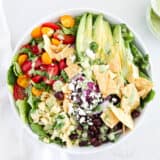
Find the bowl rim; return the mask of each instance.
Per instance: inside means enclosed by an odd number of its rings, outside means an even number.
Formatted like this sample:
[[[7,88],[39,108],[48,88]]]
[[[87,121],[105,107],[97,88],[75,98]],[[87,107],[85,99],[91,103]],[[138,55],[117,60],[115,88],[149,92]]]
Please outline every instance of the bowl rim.
[[[11,107],[14,113],[16,118],[20,121],[21,125],[22,128],[26,128],[24,129],[35,139],[48,147],[52,149],[57,149],[63,152],[73,154],[89,154],[111,149],[115,146],[119,145],[130,136],[131,136],[140,125],[144,118],[145,113],[148,107],[145,107],[142,112],[143,112],[140,117],[136,120],[135,125],[134,131],[129,131],[129,133],[122,135],[118,141],[114,143],[107,143],[102,145],[98,147],[73,147],[69,148],[65,147],[62,147],[56,144],[46,144],[38,139],[38,135],[37,135],[34,133],[32,131],[29,126],[23,123],[19,115],[17,108],[16,109],[14,98],[8,87],[8,94],[10,102],[12,107]],[[31,26],[23,35],[19,40],[14,49],[12,53],[13,53],[12,57],[16,54],[21,45],[23,44],[25,40],[30,34],[33,28],[47,21],[49,21],[52,19],[58,18],[60,16],[64,14],[78,15],[85,12],[100,13],[102,13],[107,20],[110,21],[114,21],[119,24],[121,23],[126,24],[128,28],[132,31],[135,37],[135,42],[138,46],[143,52],[144,54],[149,53],[142,40],[140,37],[128,23],[124,21],[120,18],[116,16],[115,16],[108,12],[100,9],[91,8],[87,8],[83,7],[85,8],[79,8],[67,9],[58,11],[54,11],[54,12],[49,14],[49,15],[42,18],[32,25]],[[8,68],[10,67],[11,61],[10,62]],[[7,84],[7,79],[6,82]]]

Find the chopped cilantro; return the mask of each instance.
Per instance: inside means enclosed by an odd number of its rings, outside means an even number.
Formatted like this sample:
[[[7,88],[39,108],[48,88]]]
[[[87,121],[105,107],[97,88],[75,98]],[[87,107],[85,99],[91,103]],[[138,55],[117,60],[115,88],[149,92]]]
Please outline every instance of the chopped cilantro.
[[[96,53],[98,48],[98,44],[97,43],[93,41],[93,42],[90,43],[90,49],[95,53]]]

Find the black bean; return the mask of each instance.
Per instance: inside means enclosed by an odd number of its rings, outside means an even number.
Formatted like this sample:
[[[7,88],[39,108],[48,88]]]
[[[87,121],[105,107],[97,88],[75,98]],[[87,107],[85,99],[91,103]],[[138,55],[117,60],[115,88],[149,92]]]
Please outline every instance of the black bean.
[[[95,118],[97,119],[93,119],[93,124],[98,127],[101,127],[103,124],[102,120],[99,118]]]
[[[83,126],[82,125],[78,125],[77,129],[81,131],[83,131]]]
[[[102,144],[102,141],[97,138],[92,138],[90,141],[91,144],[96,147]]]
[[[94,131],[90,131],[89,129],[88,134],[88,136],[92,138],[96,136],[95,135]]]
[[[139,112],[141,111],[135,110],[131,113],[132,118],[134,119],[140,116],[141,113]]]
[[[76,140],[78,138],[78,134],[76,133],[71,134],[69,137],[71,140]]]
[[[87,140],[85,141],[81,141],[79,142],[79,146],[87,146],[88,145],[88,141]]]
[[[61,91],[59,91],[55,93],[54,96],[59,100],[64,100],[64,93]]]
[[[121,129],[122,129],[122,123],[120,121],[113,129],[113,131],[117,131]]]

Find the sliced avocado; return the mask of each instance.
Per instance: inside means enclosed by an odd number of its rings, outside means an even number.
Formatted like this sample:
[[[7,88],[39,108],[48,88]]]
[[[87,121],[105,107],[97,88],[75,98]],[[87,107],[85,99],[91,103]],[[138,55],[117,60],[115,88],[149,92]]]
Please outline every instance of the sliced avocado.
[[[85,28],[87,14],[84,14],[81,19],[79,25],[76,38],[76,46],[77,52],[79,57],[81,57],[84,51],[84,47],[83,44],[85,37],[84,38]]]
[[[108,55],[107,53],[111,50],[111,47],[113,43],[113,39],[112,35],[111,28],[108,22],[103,19],[103,15],[101,14],[99,15],[98,15],[96,19],[94,24],[93,35],[93,41],[95,41],[98,45],[97,56],[99,59],[100,57],[103,62],[106,62]]]
[[[92,20],[93,22],[92,14],[84,14],[81,19],[80,22],[77,33],[76,43],[76,47],[78,54],[78,55],[80,58],[84,56],[84,53],[89,46],[90,42],[91,44],[92,38],[92,22],[93,24]]]

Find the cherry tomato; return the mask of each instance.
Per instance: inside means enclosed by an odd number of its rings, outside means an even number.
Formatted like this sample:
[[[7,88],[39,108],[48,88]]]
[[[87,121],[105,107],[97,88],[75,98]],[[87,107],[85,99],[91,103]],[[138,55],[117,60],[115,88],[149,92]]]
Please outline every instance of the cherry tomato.
[[[73,44],[75,41],[75,36],[71,35],[64,35],[63,45],[64,44]]]
[[[47,71],[50,77],[51,76],[55,76],[59,74],[59,68],[57,64],[52,65],[54,66],[50,65],[48,66]]]
[[[66,60],[67,59],[62,59],[61,61],[60,59],[59,65],[59,69],[62,70],[67,67]]]
[[[35,46],[31,46],[31,49],[33,53],[37,55],[40,54],[40,51],[37,45],[33,45]]]
[[[42,61],[40,57],[35,61],[35,69],[39,69],[41,67],[42,63]]]
[[[37,76],[32,77],[32,81],[36,83],[38,83],[42,80],[42,76],[39,75],[35,75]]]
[[[27,73],[32,67],[32,62],[28,60],[26,61],[22,64],[21,68],[23,72],[23,73]]]
[[[25,94],[25,90],[17,84],[15,84],[13,90],[13,95],[15,100],[21,99],[22,101],[24,99],[26,95]]]

